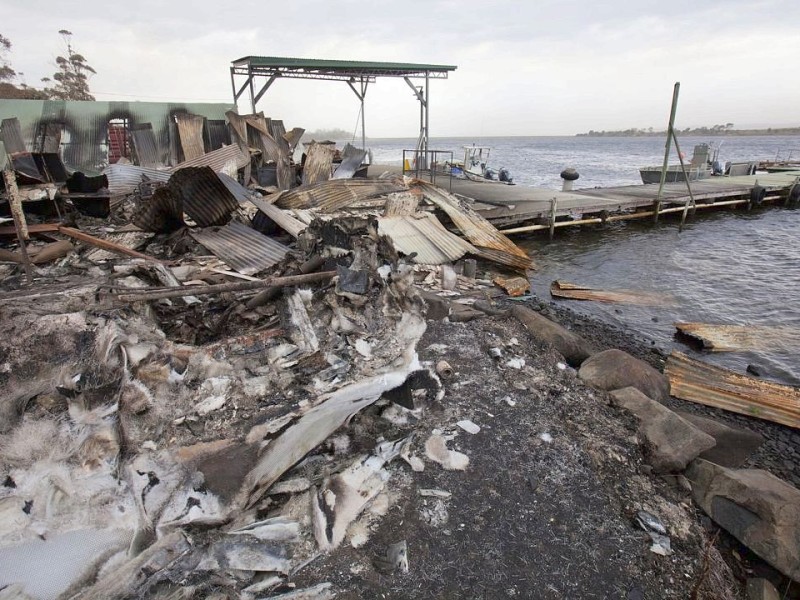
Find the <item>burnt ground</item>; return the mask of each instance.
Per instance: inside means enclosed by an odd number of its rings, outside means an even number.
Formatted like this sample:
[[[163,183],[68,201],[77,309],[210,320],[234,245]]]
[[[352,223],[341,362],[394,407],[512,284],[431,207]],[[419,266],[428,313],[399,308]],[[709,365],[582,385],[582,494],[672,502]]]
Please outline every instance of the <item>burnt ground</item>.
[[[391,498],[387,514],[374,522],[369,540],[357,549],[345,542],[338,550],[311,563],[293,580],[299,587],[330,580],[338,598],[740,598],[740,587],[714,545],[709,542],[714,533],[703,526],[703,517],[684,491],[651,474],[639,448],[633,418],[610,405],[606,394],[584,387],[572,370],[558,367],[562,357],[531,339],[521,325],[511,317],[492,317],[462,324],[431,321],[419,348],[421,361],[448,360],[456,374],[446,381],[444,398],[424,404],[421,418],[403,426],[386,425],[378,405],[354,419],[353,428],[381,428],[389,440],[416,431],[415,451],[424,457],[424,440],[436,428],[456,435],[448,446],[470,456],[466,471],[448,471],[428,459],[423,473],[415,473],[398,458],[390,467],[392,477],[387,485]],[[649,536],[635,525],[635,512],[644,509],[660,517],[671,536],[673,555],[664,557],[651,552]],[[408,542],[409,572],[381,572],[373,563],[392,544],[402,540]],[[473,436],[455,426],[459,419],[472,419],[482,430]],[[424,496],[419,491],[430,487],[452,493],[448,500]],[[519,370],[506,365],[510,358],[523,358],[526,366]],[[503,357],[494,360],[488,349],[502,348]]]

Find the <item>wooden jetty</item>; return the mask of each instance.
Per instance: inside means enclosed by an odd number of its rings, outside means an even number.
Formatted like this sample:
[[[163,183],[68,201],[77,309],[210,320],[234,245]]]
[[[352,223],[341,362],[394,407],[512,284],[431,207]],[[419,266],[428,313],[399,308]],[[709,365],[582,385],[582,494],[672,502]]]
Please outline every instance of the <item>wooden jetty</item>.
[[[765,203],[788,202],[791,193],[796,202],[800,195],[800,169],[778,173],[760,173],[750,176],[720,176],[691,182],[691,195],[685,182],[665,184],[659,202],[657,185],[651,184],[579,189],[568,191],[458,179],[440,175],[436,179],[436,184],[458,195],[474,201],[473,208],[507,235],[547,230],[552,234],[556,228],[604,223],[630,219],[650,218],[657,221],[659,216],[674,213],[692,214],[695,210],[741,206],[749,208],[760,201]],[[763,198],[754,198],[753,190],[757,185],[765,190]]]

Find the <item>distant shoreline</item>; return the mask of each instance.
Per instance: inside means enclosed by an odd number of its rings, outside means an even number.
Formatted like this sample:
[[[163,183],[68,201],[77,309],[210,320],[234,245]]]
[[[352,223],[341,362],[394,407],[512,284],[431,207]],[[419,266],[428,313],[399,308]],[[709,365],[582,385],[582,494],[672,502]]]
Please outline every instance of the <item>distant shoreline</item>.
[[[676,133],[680,135],[697,136],[771,136],[800,135],[800,127],[782,128],[748,129],[735,129],[716,126],[714,127],[688,128],[681,130],[676,129]],[[591,130],[587,133],[579,133],[574,137],[665,137],[667,132],[663,131],[644,130],[633,128],[634,129],[611,131],[595,131]]]

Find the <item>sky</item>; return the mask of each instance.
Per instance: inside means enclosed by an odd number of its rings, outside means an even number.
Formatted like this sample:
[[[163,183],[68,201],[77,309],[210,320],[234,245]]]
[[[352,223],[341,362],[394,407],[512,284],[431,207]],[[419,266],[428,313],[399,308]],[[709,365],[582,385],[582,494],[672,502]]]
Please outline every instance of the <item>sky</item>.
[[[733,123],[737,127],[800,126],[800,83],[794,70],[800,53],[800,2],[794,0],[551,1],[547,0],[475,2],[471,0],[310,0],[217,2],[145,0],[40,0],[36,3],[2,0],[0,32],[14,44],[8,57],[28,85],[37,86],[41,77],[53,75],[56,56],[64,51],[59,29],[70,29],[74,47],[97,72],[89,84],[98,100],[183,101],[233,102],[229,70],[231,61],[249,55],[445,64],[459,67],[445,80],[430,81],[430,136],[570,135],[591,130],[666,128],[674,83],[681,82],[677,128]],[[274,84],[256,107],[270,117],[282,119],[288,128],[298,126],[310,130],[334,127],[356,132],[360,103],[345,83],[282,79]],[[380,79],[368,89],[365,111],[368,137],[417,137],[420,107],[403,79]],[[248,101],[240,103],[239,112],[250,112]]]

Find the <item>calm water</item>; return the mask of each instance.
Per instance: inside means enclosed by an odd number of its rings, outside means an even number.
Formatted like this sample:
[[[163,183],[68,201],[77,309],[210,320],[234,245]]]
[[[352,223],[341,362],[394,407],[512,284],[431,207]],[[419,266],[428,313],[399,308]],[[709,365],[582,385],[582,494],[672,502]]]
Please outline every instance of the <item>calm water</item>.
[[[560,300],[579,311],[645,333],[661,347],[688,349],[674,340],[674,321],[781,326],[788,330],[800,328],[800,211],[778,207],[746,212],[739,210],[697,215],[680,234],[675,220],[654,225],[640,222],[618,223],[601,230],[587,227],[571,231],[558,231],[552,244],[542,235],[514,238],[534,256],[539,267],[531,279],[535,291],[541,298],[549,298],[550,281],[560,279],[606,289],[629,289],[660,293],[673,299],[673,305],[655,308]],[[437,139],[430,146],[436,149],[453,149],[459,157],[463,144],[491,145],[490,166],[509,168],[517,184],[560,189],[559,172],[570,165],[581,173],[575,188],[639,184],[638,167],[662,164],[665,140],[654,138],[605,138],[539,137],[511,138]],[[749,363],[760,364],[771,379],[800,386],[800,349],[778,339],[768,350],[707,355],[704,359],[743,372]],[[680,138],[681,150],[690,157],[695,143],[721,142],[720,161],[771,159],[800,147],[800,137],[728,137],[722,138]],[[413,147],[413,140],[372,140],[375,163],[401,163],[402,149]],[[678,161],[673,149],[672,163]]]

